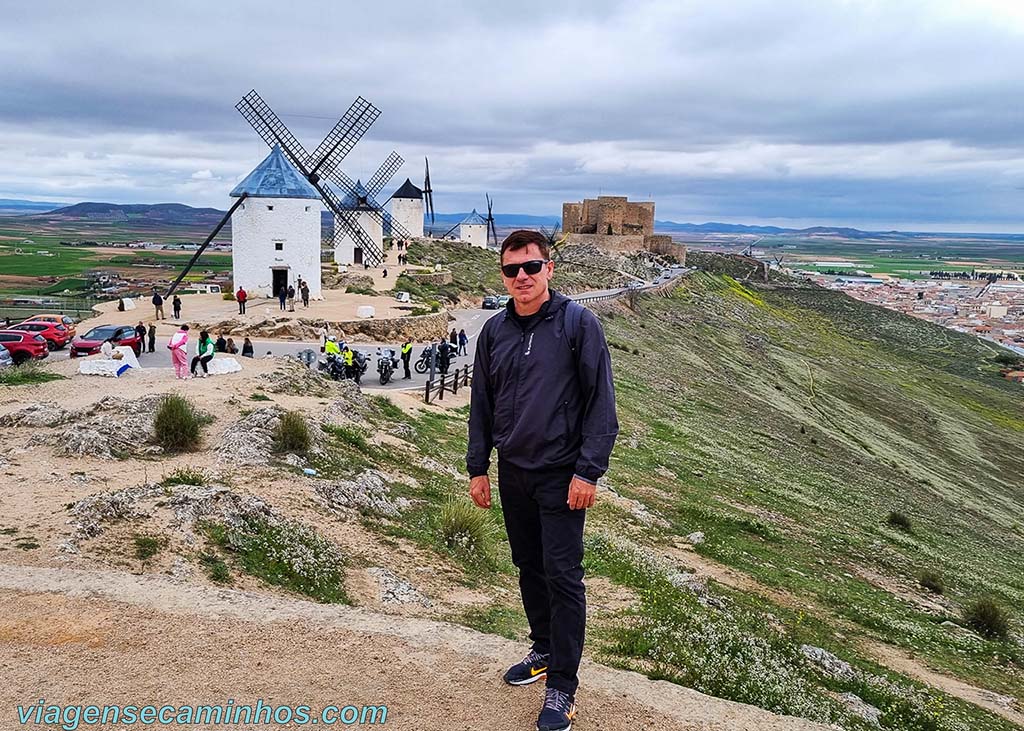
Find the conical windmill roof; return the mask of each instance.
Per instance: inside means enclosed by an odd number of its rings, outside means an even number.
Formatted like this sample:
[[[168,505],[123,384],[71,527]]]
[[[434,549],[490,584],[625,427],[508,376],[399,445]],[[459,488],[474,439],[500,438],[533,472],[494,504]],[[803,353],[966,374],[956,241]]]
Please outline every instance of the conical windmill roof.
[[[460,222],[460,225],[487,225],[487,220],[479,214],[475,208],[474,208],[468,216]]]
[[[284,198],[299,198],[320,199],[320,194],[296,169],[287,158],[279,146],[275,146],[267,157],[229,193],[233,197],[239,197],[243,194],[253,197]]]
[[[423,198],[423,191],[412,183],[408,177],[403,184],[392,196],[392,198],[421,199]]]
[[[353,189],[344,196],[342,200],[342,207],[348,210],[374,210],[373,206],[370,206],[366,201],[368,194],[361,180],[357,180]]]

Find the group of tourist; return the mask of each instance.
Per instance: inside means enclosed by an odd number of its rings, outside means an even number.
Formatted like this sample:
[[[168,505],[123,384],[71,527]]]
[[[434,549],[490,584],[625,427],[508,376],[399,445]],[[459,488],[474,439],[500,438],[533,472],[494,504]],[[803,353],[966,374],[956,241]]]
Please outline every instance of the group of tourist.
[[[195,354],[189,365],[188,361],[189,325],[183,324],[167,343],[167,347],[170,351],[176,378],[183,380],[193,377],[207,377],[209,373],[208,365],[216,353],[238,354],[239,351],[232,338],[225,338],[221,332],[214,341],[207,330],[201,330],[195,347]],[[254,357],[254,347],[249,337],[245,337],[241,351],[243,357]],[[201,369],[202,373],[197,372]]]
[[[287,311],[294,312],[295,308],[294,304],[297,293],[300,297],[304,308],[308,308],[309,304],[310,294],[308,283],[299,276],[295,285],[280,286],[276,293],[281,311],[285,311],[287,303]],[[240,313],[244,313],[244,306],[240,306]]]

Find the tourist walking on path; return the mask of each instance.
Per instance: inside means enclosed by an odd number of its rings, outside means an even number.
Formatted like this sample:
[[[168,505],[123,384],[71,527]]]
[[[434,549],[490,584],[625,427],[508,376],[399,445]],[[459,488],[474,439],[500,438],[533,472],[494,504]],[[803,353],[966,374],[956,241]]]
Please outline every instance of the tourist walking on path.
[[[277,296],[279,300],[279,306],[281,311],[284,311],[285,309],[287,294],[287,289],[283,284],[277,292]]]
[[[308,287],[308,283],[303,282],[300,288],[300,292],[303,305],[304,308],[308,308],[309,302],[310,292]]]
[[[187,357],[188,332],[189,328],[187,324],[183,324],[179,330],[172,336],[166,347],[170,349],[176,377],[180,379],[187,379],[189,374],[188,370]]]
[[[594,504],[597,480],[605,473],[618,430],[610,356],[602,328],[595,314],[548,287],[554,268],[545,237],[536,232],[516,231],[505,239],[501,248],[502,279],[511,299],[505,311],[488,320],[479,334],[475,355],[468,430],[467,466],[472,500],[481,508],[491,507],[489,472],[492,447],[499,445],[498,472],[501,506],[533,645],[522,661],[510,667],[503,678],[510,685],[525,685],[546,677],[546,695],[537,723],[538,731],[561,731],[570,727],[576,714],[577,673],[584,642],[586,605],[582,563],[585,510]]]
[[[172,305],[173,315],[174,319],[178,320],[181,316],[181,312],[182,302],[179,296],[175,294],[172,300]]]
[[[203,373],[202,377],[208,377],[208,371],[207,365],[214,356],[215,350],[214,342],[210,337],[207,331],[201,331],[197,344],[196,355],[191,361],[190,372],[191,376],[195,377],[197,375],[196,370],[198,365],[202,366]]]
[[[457,351],[459,342],[457,331],[453,328],[449,336],[449,342],[453,347],[453,349]]]
[[[155,350],[156,330],[155,324],[151,323],[149,324],[147,333],[148,337],[148,352],[153,354]]]
[[[294,312],[295,288],[293,285],[289,285],[287,291],[288,312]]]
[[[461,329],[458,334],[458,355],[468,355],[468,338],[465,329]]]
[[[164,300],[156,288],[153,288],[153,295],[151,301],[155,309],[155,319],[159,320],[164,319],[164,313],[163,306]]]
[[[240,285],[236,292],[235,297],[238,304],[239,314],[246,314],[247,291]]]

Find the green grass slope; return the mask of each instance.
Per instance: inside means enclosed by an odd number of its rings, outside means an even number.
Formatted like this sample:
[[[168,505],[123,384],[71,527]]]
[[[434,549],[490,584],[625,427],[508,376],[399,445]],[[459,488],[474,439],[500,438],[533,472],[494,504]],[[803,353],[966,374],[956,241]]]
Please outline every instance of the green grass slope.
[[[888,729],[1011,729],[1011,721],[887,669],[884,653],[915,657],[918,664],[997,693],[1024,698],[1024,479],[1024,390],[998,377],[995,346],[819,288],[742,284],[728,275],[701,271],[667,295],[643,294],[632,311],[619,302],[599,311],[612,348],[621,430],[601,502],[588,516],[587,575],[604,578],[633,597],[628,607],[592,616],[589,647],[600,659],[720,696],[853,729],[873,728],[842,703],[842,693],[853,693],[882,711],[881,726]],[[465,415],[461,409],[446,418],[424,414],[414,424],[417,442],[439,460],[458,466],[465,450]],[[989,639],[971,629],[964,610],[980,597],[993,599],[1009,616],[1009,637]],[[522,632],[514,593],[463,622],[511,636]],[[806,659],[803,644],[824,648],[851,664],[848,671],[831,675]],[[503,547],[476,580],[507,585],[510,569]],[[721,579],[694,593],[687,567],[718,566]],[[424,495],[422,540],[429,544],[441,508]],[[945,593],[933,594],[918,583],[924,571],[940,577]],[[444,478],[437,495],[465,492],[460,480]],[[702,531],[705,540],[690,548],[683,536]],[[909,519],[903,528],[890,524],[894,511]]]

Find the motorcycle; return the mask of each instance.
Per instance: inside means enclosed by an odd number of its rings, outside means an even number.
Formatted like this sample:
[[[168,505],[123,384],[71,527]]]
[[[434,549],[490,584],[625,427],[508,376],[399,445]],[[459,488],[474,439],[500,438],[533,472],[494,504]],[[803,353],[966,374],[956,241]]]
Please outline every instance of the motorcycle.
[[[425,374],[429,370],[431,357],[431,347],[427,346],[422,352],[421,355],[414,365],[415,372],[419,374]]]
[[[329,354],[318,362],[318,370],[335,380],[353,379],[359,386],[362,376],[366,372],[368,365],[366,355],[359,351],[353,350],[353,365],[349,368],[341,358],[333,354]]]
[[[389,349],[379,352],[377,368],[379,375],[379,381],[381,385],[386,385],[391,379],[395,370],[398,366],[398,362],[394,355],[394,351]]]

